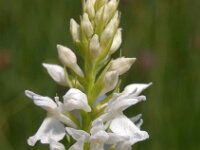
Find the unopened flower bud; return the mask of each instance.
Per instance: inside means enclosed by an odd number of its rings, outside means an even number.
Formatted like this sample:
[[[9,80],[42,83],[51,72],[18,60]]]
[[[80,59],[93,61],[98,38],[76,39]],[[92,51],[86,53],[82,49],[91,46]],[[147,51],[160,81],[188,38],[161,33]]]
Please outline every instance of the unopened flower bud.
[[[122,42],[122,35],[121,28],[119,28],[116,33],[114,37],[113,42],[110,49],[110,53],[112,54],[116,52],[119,48]]]
[[[90,21],[87,13],[84,13],[83,15],[82,26],[85,33],[87,37],[91,37],[94,31],[93,32],[93,27]]]
[[[64,64],[62,65],[64,65],[70,68],[77,74],[82,77],[84,76],[82,71],[80,67],[79,66],[78,67],[77,60],[76,56],[73,51],[68,48],[61,45],[57,45],[58,53],[60,61]]]
[[[95,7],[97,11],[99,9],[108,2],[108,0],[96,0]]]
[[[103,95],[108,92],[114,89],[116,86],[118,82],[119,78],[118,72],[116,71],[110,71],[106,73],[104,79],[104,86],[103,90],[102,90],[100,95]]]
[[[117,71],[119,75],[121,75],[128,71],[131,67],[134,62],[135,62],[136,58],[128,58],[123,57],[113,60],[112,61],[109,71]]]
[[[66,74],[64,68],[62,68],[62,67],[58,65],[50,64],[42,63],[44,64],[42,64],[45,69],[47,69],[48,74],[51,76],[54,81],[61,85],[67,86],[67,84],[65,76]]]
[[[95,0],[87,0],[85,4],[85,10],[88,14],[91,19],[94,18],[95,14],[95,7],[94,9]]]
[[[80,25],[73,19],[71,19],[70,22],[70,31],[74,42],[79,42],[80,40]]]
[[[101,36],[101,44],[103,45],[109,41],[114,35],[114,33],[118,25],[119,21],[119,12],[117,11],[114,16],[108,24],[104,30]]]
[[[68,48],[61,45],[57,45],[58,53],[60,61],[64,64],[63,65],[70,67],[71,66],[72,66],[77,63],[77,59],[76,56],[72,50]]]
[[[87,96],[84,93],[77,89],[72,88],[63,96],[64,102],[64,107],[69,111],[71,111],[77,109],[83,109],[84,111],[89,112],[91,111],[91,107],[88,104]]]
[[[111,12],[115,11],[118,5],[119,0],[110,0],[107,5],[109,9]]]
[[[95,23],[98,25],[100,22],[104,11],[104,7],[102,7],[96,12],[95,19]]]
[[[95,34],[92,38],[90,42],[90,50],[92,58],[95,58],[93,59],[97,58],[100,52],[100,47],[99,38],[97,34]]]
[[[111,17],[116,10],[118,5],[118,1],[116,0],[111,0],[105,5],[104,12],[104,21],[107,22]]]

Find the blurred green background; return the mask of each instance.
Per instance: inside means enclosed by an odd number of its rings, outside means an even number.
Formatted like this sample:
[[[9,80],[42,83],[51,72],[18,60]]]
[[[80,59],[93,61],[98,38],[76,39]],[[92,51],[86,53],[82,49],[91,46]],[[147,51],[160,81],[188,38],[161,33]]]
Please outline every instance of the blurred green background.
[[[121,0],[120,5],[120,9],[122,13],[122,18],[121,25],[123,29],[123,38],[122,51],[123,55],[130,57],[136,57],[137,61],[132,68],[130,72],[123,76],[123,86],[129,83],[136,82],[142,83],[153,82],[153,86],[145,91],[148,101],[135,106],[127,111],[128,116],[142,112],[144,121],[143,129],[149,132],[150,136],[149,140],[134,145],[134,150],[200,150],[200,60],[200,0]],[[60,93],[63,89],[56,85],[41,66],[41,62],[59,63],[57,56],[56,44],[62,44],[74,49],[69,30],[69,21],[72,16],[78,21],[81,10],[81,0],[0,0],[0,150],[44,150],[49,148],[45,145],[38,144],[33,148],[27,146],[26,139],[36,131],[41,123],[46,114],[44,111],[32,104],[30,100],[24,96],[24,90],[29,89],[41,94],[53,97],[56,93]]]

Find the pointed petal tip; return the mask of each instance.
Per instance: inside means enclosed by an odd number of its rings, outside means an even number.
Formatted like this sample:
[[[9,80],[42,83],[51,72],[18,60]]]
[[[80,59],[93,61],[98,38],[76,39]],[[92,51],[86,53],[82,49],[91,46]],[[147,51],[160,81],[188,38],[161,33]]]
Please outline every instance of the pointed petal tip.
[[[135,58],[127,58],[132,65],[137,59]]]
[[[145,131],[143,131],[143,137],[145,137],[145,139],[143,140],[150,138],[149,134]]]
[[[30,146],[34,146],[35,145],[37,141],[35,137],[33,136],[34,137],[29,137],[27,140],[27,144]]]
[[[60,44],[58,44],[56,45],[58,52],[59,53],[60,53],[64,51],[64,53],[67,49],[68,51],[67,47],[64,46]]]
[[[87,108],[83,109],[87,112],[91,112],[92,111],[90,106],[89,105],[85,107]]]
[[[148,85],[148,87],[154,84],[152,83],[154,82],[150,82]]]
[[[56,45],[57,49],[58,49],[64,46],[61,46],[63,45],[58,44]]]
[[[36,94],[28,90],[25,90],[24,92],[27,97],[32,99],[34,97],[32,96]]]
[[[138,97],[139,101],[146,101],[146,96],[142,96],[144,95]]]
[[[45,68],[49,67],[48,66],[48,64],[46,63],[42,63],[42,66]]]

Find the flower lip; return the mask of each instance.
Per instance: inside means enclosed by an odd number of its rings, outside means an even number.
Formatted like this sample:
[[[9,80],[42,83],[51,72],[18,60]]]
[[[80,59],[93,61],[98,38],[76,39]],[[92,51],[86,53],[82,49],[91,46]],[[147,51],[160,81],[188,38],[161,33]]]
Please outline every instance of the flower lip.
[[[27,142],[30,146],[34,146],[37,141],[40,140],[41,143],[46,144],[50,143],[49,139],[51,138],[51,139],[55,141],[59,141],[63,139],[65,135],[65,130],[64,125],[62,125],[57,119],[50,117],[49,117],[45,118],[45,119],[35,135],[31,136],[27,141]]]

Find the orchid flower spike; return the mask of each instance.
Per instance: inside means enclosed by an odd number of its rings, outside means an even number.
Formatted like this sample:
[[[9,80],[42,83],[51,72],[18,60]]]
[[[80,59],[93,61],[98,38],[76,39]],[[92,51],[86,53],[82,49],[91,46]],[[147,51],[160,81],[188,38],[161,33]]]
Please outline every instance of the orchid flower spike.
[[[42,96],[26,89],[25,94],[35,105],[45,110],[47,114],[37,132],[28,138],[27,142],[29,146],[34,146],[38,141],[43,144],[48,144],[50,150],[106,150],[110,149],[121,150],[130,150],[138,142],[145,140],[149,138],[149,134],[141,129],[143,123],[142,114],[129,118],[125,115],[124,111],[138,103],[146,101],[146,96],[140,94],[146,89],[153,84],[136,83],[130,84],[123,89],[125,90],[120,90],[121,76],[129,70],[136,60],[136,58],[127,58],[123,56],[117,57],[112,55],[121,47],[122,41],[122,27],[119,28],[121,13],[117,10],[120,0],[82,0],[83,12],[80,18],[80,22],[75,21],[72,17],[70,21],[70,30],[75,49],[73,50],[65,46],[57,44],[58,58],[63,66],[44,63],[42,64],[52,79],[57,83],[68,88],[58,91],[54,99],[47,96]]]

